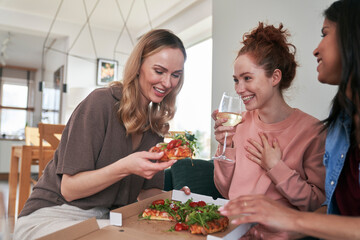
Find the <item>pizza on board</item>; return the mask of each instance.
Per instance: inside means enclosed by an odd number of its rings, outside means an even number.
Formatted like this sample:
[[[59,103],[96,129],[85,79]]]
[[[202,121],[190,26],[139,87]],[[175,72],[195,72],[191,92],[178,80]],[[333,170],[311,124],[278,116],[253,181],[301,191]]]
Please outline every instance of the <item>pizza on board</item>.
[[[146,219],[155,220],[172,221],[176,221],[181,219],[181,217],[176,213],[179,208],[176,201],[166,201],[162,199],[158,199],[160,200],[153,201],[150,207],[145,209],[142,214],[142,217]]]
[[[193,134],[190,134],[186,132],[185,135],[180,134],[176,134],[172,139],[170,142],[166,143],[165,142],[159,143],[148,151],[153,152],[164,152],[164,154],[160,160],[159,158],[159,161],[163,161],[176,160],[187,158],[192,158],[195,153],[197,147],[196,144],[196,140],[197,140]]]
[[[154,220],[171,221],[176,222],[175,226],[170,230],[180,231],[185,230],[189,230],[193,234],[201,234],[206,235],[210,233],[220,232],[225,230],[229,223],[229,219],[225,216],[220,215],[218,208],[219,206],[212,204],[208,204],[203,201],[196,202],[189,200],[185,203],[180,202],[167,199],[160,199],[155,201],[147,208],[143,212],[140,217],[143,219]]]

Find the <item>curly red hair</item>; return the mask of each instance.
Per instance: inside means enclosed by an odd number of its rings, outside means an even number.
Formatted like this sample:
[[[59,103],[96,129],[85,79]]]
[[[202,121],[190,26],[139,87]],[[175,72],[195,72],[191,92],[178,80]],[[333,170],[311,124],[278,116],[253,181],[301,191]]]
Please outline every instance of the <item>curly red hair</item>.
[[[296,69],[298,65],[295,59],[296,47],[287,41],[287,39],[290,35],[288,30],[284,29],[282,24],[277,28],[272,25],[266,25],[260,21],[258,27],[253,30],[249,33],[245,33],[243,36],[243,42],[244,46],[239,50],[237,57],[244,54],[248,54],[255,60],[256,64],[263,67],[268,77],[272,75],[275,69],[279,69],[282,73],[282,78],[279,85],[280,92],[285,89],[289,88],[296,74]]]

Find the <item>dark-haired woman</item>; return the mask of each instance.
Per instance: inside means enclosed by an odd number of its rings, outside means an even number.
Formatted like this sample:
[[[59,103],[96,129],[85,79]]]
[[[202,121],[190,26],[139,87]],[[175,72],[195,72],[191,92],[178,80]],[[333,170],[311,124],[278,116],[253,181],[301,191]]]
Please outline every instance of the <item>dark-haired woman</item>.
[[[243,196],[231,201],[222,209],[222,213],[228,215],[247,214],[233,222],[239,224],[247,222],[256,222],[276,230],[287,231],[295,235],[299,233],[325,239],[360,239],[360,183],[359,178],[360,156],[360,124],[359,120],[360,100],[360,0],[341,0],[333,3],[324,13],[325,18],[322,30],[323,38],[314,52],[318,62],[318,78],[320,82],[339,86],[338,92],[334,97],[331,114],[324,122],[328,131],[324,159],[324,163],[326,167],[326,179],[325,183],[326,199],[324,206],[320,208],[314,213],[306,213],[287,208],[262,195],[255,195]]]
[[[164,170],[172,165],[176,161],[162,162],[155,162],[162,157],[163,153],[151,153],[147,151],[159,142],[163,141],[163,136],[168,132],[169,126],[168,122],[174,117],[176,97],[182,87],[183,81],[184,64],[186,57],[185,49],[181,40],[169,30],[157,29],[149,32],[140,39],[129,57],[124,70],[123,81],[114,83],[108,87],[94,90],[91,94],[80,103],[71,116],[62,135],[61,141],[53,159],[49,163],[26,203],[15,225],[14,239],[34,239],[92,217],[96,217],[101,225],[108,216],[109,210],[115,208],[120,207],[162,192],[164,179]]]
[[[283,98],[283,91],[289,88],[295,76],[297,64],[295,60],[295,47],[287,41],[288,33],[281,24],[278,28],[260,23],[256,29],[249,33],[244,35],[243,46],[240,50],[234,64],[234,79],[236,92],[242,98],[247,110],[243,117],[244,121],[235,127],[221,126],[226,119],[220,119],[215,121],[215,135],[221,150],[226,131],[232,140],[226,148],[226,156],[235,162],[215,160],[215,173],[214,181],[220,193],[225,197],[231,200],[243,195],[254,194],[264,194],[283,205],[302,211],[312,211],[320,207],[325,200],[324,187],[325,171],[322,161],[324,150],[325,132],[320,133],[319,120],[295,108],[290,107]],[[214,120],[217,111],[213,113]]]

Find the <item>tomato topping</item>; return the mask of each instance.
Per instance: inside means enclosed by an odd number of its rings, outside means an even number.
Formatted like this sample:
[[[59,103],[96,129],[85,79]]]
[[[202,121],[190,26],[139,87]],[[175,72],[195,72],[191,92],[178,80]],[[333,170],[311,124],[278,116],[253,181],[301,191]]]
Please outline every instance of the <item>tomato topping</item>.
[[[191,207],[197,207],[198,205],[198,203],[196,202],[190,202],[189,205]]]
[[[201,207],[206,206],[206,202],[202,201],[200,201],[196,203],[199,205],[197,206]]]
[[[165,203],[166,202],[162,199],[158,199],[160,200],[156,200],[152,202],[152,205],[155,205],[153,206],[158,205],[164,205]]]
[[[185,223],[181,223],[182,229],[183,230],[188,230],[189,228],[189,226]]]
[[[178,142],[175,143],[175,147],[177,147],[181,146],[182,142],[183,141],[179,139],[175,140]]]
[[[167,149],[171,149],[174,148],[177,142],[177,140],[171,140],[167,145]]]
[[[182,231],[183,229],[183,227],[181,223],[176,223],[175,228],[174,226],[175,231]]]
[[[182,145],[182,140],[180,139],[174,139],[170,141],[167,145],[167,149],[172,149],[178,147]]]

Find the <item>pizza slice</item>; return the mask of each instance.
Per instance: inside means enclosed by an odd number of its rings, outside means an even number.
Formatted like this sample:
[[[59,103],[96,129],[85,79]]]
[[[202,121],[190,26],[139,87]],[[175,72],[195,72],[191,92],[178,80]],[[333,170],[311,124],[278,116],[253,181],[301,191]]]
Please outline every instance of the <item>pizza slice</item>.
[[[164,153],[163,157],[158,161],[162,161],[177,160],[187,158],[192,158],[195,153],[197,149],[196,140],[197,140],[193,134],[190,134],[186,132],[185,135],[181,134],[177,134],[173,137],[171,141],[167,143],[163,142],[158,144],[150,149],[149,151],[152,152],[164,152]]]
[[[190,224],[190,232],[193,234],[201,234],[205,235],[218,232],[221,232],[225,230],[229,224],[229,220],[228,217],[224,216],[219,216],[221,217],[208,221],[207,220],[204,224],[198,223]]]
[[[218,210],[219,206],[212,204],[208,204],[203,201],[194,202],[190,199],[184,203],[167,199],[160,199],[155,201],[147,208],[141,214],[142,219],[154,220],[169,221],[177,222],[171,230],[180,231],[185,230],[189,230],[191,234],[201,234],[206,235],[212,233],[224,231],[229,224],[229,220],[226,216],[222,216]]]
[[[181,219],[180,215],[176,212],[181,208],[179,206],[180,202],[172,201],[168,199],[164,200],[162,199],[158,199],[160,200],[153,201],[151,205],[143,211],[141,217],[144,219],[152,220],[171,221],[177,221]]]
[[[173,216],[171,216],[168,212],[164,211],[157,210],[155,209],[148,208],[143,211],[142,216],[144,218],[152,220],[172,221],[176,221]]]
[[[227,227],[229,225],[229,221],[228,217],[221,215],[218,209],[219,206],[212,204],[207,204],[202,201],[197,202],[193,202],[189,204],[194,206],[194,210],[189,213],[186,217],[186,223],[189,227],[190,233],[195,234],[201,234],[206,235],[212,233],[224,231]]]

